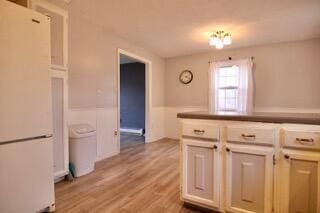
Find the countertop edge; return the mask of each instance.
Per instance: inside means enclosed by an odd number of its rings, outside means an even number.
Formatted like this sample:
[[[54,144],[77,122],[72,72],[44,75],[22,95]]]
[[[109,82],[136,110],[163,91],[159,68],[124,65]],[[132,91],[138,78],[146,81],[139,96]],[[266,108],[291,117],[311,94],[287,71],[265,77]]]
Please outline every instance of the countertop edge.
[[[259,116],[239,115],[220,115],[206,114],[186,113],[178,113],[177,116],[178,118],[189,119],[194,119],[213,120],[217,120],[238,121],[246,121],[257,122],[274,123],[278,123],[283,124],[281,123],[299,124],[320,125],[320,120],[316,119],[301,118],[293,117],[287,117],[263,116]]]

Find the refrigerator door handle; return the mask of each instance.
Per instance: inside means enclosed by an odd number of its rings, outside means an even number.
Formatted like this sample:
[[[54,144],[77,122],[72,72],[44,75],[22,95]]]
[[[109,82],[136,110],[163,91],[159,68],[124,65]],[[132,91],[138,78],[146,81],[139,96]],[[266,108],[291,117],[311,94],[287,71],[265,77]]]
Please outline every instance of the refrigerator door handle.
[[[45,138],[49,138],[53,137],[53,134],[46,134],[48,135],[43,135],[39,136],[26,138],[20,139],[15,140],[7,141],[0,142],[0,146],[3,145],[15,143],[25,142],[27,141],[41,139]]]

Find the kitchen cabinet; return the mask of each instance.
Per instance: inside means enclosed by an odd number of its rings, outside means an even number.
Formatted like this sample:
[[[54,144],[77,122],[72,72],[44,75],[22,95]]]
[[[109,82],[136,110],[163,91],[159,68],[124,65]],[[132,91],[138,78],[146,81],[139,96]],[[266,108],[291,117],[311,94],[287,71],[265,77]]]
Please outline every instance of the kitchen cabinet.
[[[68,12],[65,10],[55,5],[45,1],[39,0],[29,0],[29,6],[34,10],[46,15],[50,17],[51,41],[51,69],[62,71],[67,71],[68,67]]]
[[[60,8],[55,5],[43,0],[28,0],[28,7],[36,11],[46,15],[50,18],[51,48],[51,64],[52,100],[52,107],[54,116],[53,119],[53,127],[54,173],[55,180],[58,180],[69,173],[69,154],[67,118],[68,106],[68,13],[65,9]]]
[[[315,213],[320,212],[320,153],[316,153],[305,151],[290,150],[284,149],[281,155],[281,166],[282,188],[281,190],[282,194],[282,198],[281,212],[292,212],[311,213]]]
[[[208,141],[199,141],[187,139],[183,139],[182,143],[183,161],[183,175],[182,198],[191,201],[205,205],[208,207],[217,208],[219,207],[219,161],[218,146],[216,143]]]
[[[280,165],[281,167],[279,175],[281,177],[280,181],[281,189],[280,187],[281,199],[280,212],[290,212],[313,213],[320,212],[320,154],[319,150],[320,146],[320,128],[317,126],[307,126],[309,125],[299,126],[291,125],[281,129],[280,133],[281,137],[281,144]]]
[[[225,149],[226,167],[226,183],[225,187],[226,193],[226,209],[231,212],[243,213],[252,212],[272,212],[272,203],[273,181],[273,148],[269,147],[247,146],[241,145],[227,144]]]
[[[294,123],[277,123],[276,118],[264,117],[261,122],[253,121],[244,121],[242,116],[239,120],[195,119],[195,114],[191,114],[190,119],[184,117],[181,121],[181,135],[180,139],[181,151],[181,201],[221,212],[242,213],[320,213],[320,124],[316,124],[313,116],[302,121],[304,124]],[[275,119],[275,124],[269,121]],[[296,120],[292,118],[288,121]],[[309,122],[313,125],[305,124]]]
[[[51,70],[52,96],[52,101],[53,123],[53,147],[54,155],[53,153],[54,159],[54,173],[55,179],[59,179],[69,173],[69,159],[68,130],[67,123],[68,97],[68,78],[66,73],[59,71]]]

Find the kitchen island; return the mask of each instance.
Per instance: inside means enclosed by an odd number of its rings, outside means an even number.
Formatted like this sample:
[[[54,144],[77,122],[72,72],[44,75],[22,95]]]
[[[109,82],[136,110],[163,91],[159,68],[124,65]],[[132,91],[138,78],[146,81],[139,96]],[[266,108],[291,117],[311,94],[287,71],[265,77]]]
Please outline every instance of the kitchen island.
[[[229,112],[212,113],[208,112],[191,112],[187,113],[181,113],[177,115],[181,122],[181,136],[180,140],[181,152],[181,199],[185,202],[222,212],[239,212],[243,213],[254,212],[277,212],[281,213],[292,212],[320,212],[320,114],[288,113],[254,113],[250,114]]]

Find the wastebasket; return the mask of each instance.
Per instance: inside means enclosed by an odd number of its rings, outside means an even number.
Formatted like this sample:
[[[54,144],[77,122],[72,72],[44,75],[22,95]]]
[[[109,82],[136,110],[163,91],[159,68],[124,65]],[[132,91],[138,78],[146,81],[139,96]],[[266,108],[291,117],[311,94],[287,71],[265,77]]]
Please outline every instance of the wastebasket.
[[[78,177],[89,173],[94,170],[94,166],[96,155],[96,130],[91,125],[87,124],[77,124],[69,126],[69,161],[73,164],[75,169],[74,173],[75,177]]]

